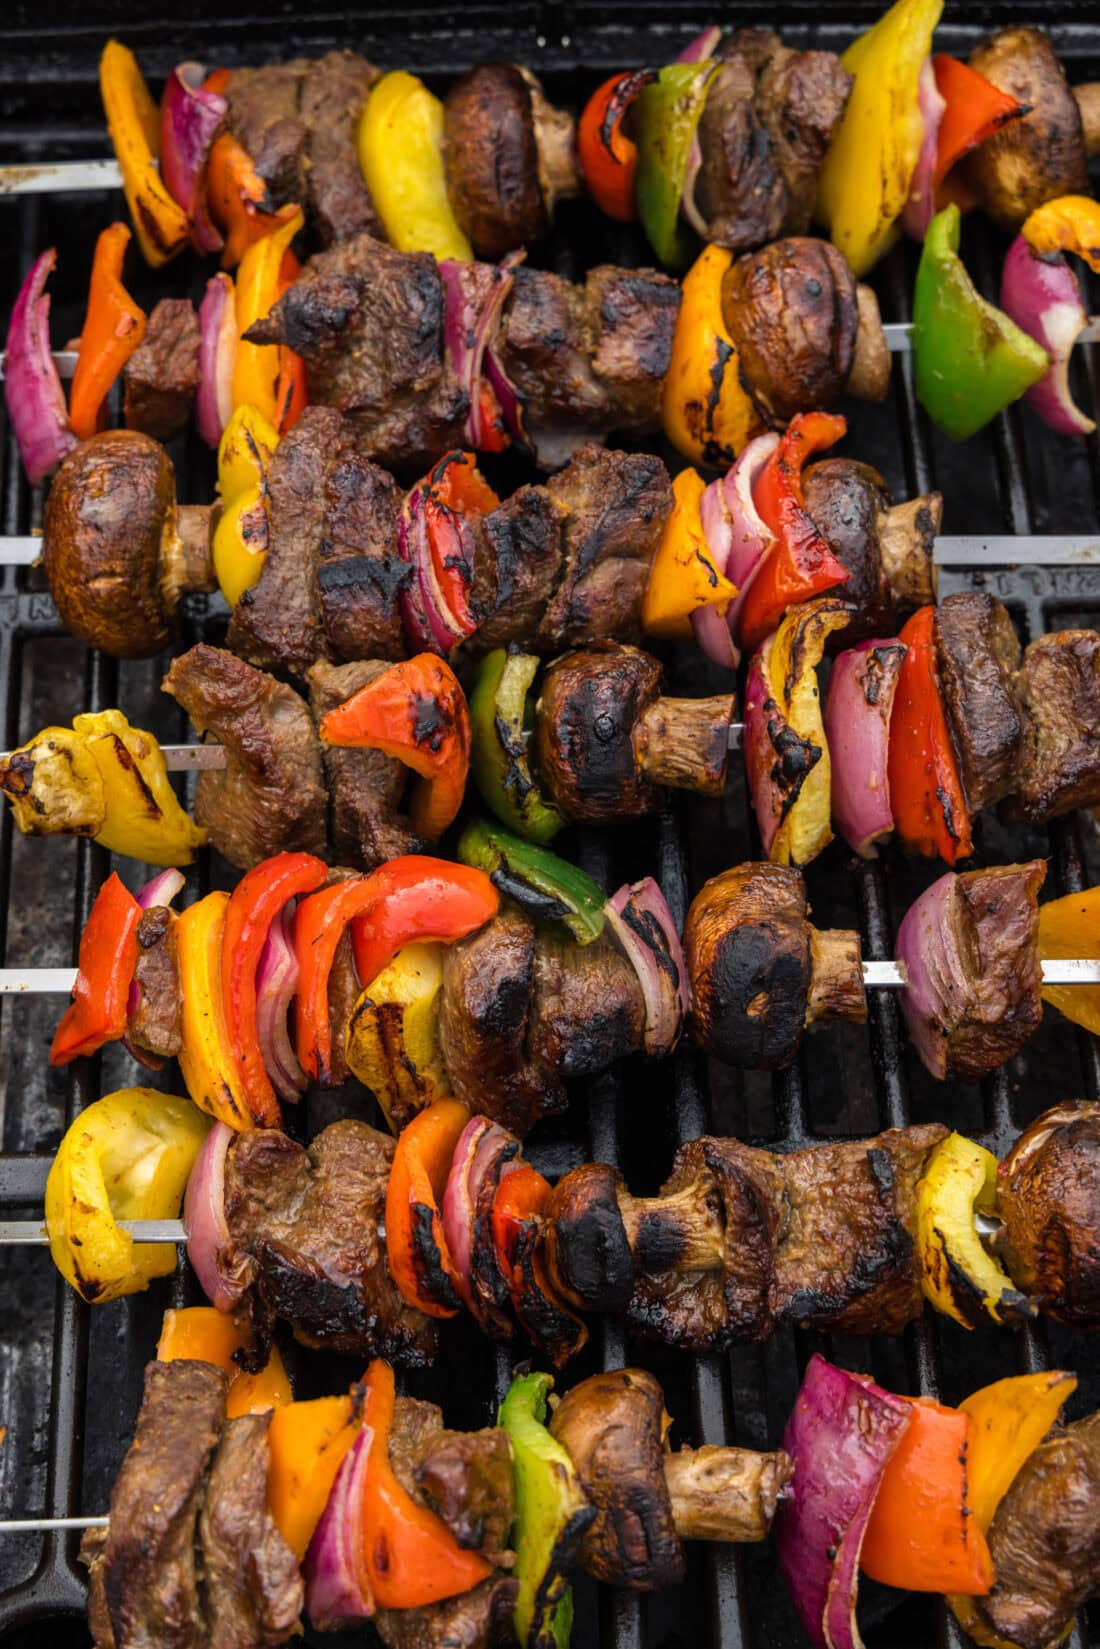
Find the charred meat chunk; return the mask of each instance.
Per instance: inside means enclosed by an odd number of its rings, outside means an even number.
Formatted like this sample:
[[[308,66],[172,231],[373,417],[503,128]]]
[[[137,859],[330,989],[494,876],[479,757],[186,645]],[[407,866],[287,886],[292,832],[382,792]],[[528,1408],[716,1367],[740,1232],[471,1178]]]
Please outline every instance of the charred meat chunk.
[[[401,493],[387,472],[362,457],[353,431],[345,425],[323,450],[325,457],[322,532],[317,546],[315,576],[320,617],[331,657],[349,661],[367,659],[398,660],[406,655],[399,609],[399,595],[411,577],[411,570],[398,553]]]
[[[363,232],[380,234],[380,225],[358,161],[356,135],[360,117],[379,70],[354,52],[333,50],[307,65],[300,87],[300,117],[308,131],[307,203],[312,224],[325,246]]]
[[[307,167],[308,131],[300,116],[301,85],[308,65],[306,59],[299,58],[258,68],[243,68],[232,74],[227,87],[227,129],[247,151],[257,173],[267,186],[272,206],[304,202]]]
[[[155,1063],[177,1056],[182,1045],[181,1000],[176,953],[175,926],[177,915],[165,905],[144,910],[137,927],[138,955],[133,982],[137,992],[137,1006],[128,1014],[127,1039],[138,1051],[152,1055]]]
[[[305,1592],[297,1558],[285,1541],[269,1511],[267,1501],[268,1452],[267,1433],[271,1416],[266,1412],[239,1416],[226,1422],[210,1468],[198,1524],[202,1563],[202,1580],[209,1649],[275,1649],[298,1631]]]
[[[80,1551],[89,1569],[89,1623],[98,1649],[200,1649],[209,1642],[200,1601],[196,1546],[197,1521],[207,1472],[225,1417],[227,1379],[219,1369],[197,1361],[151,1362],[146,1369],[144,1395],[134,1438],[111,1491],[109,1527],[87,1531]]]
[[[936,662],[969,809],[973,812],[1006,796],[1017,782],[1025,728],[1014,679],[1020,663],[1020,647],[1012,621],[1003,603],[983,592],[959,592],[949,595],[937,608],[934,624]]]
[[[353,1119],[330,1123],[306,1149],[275,1129],[257,1130],[236,1136],[225,1165],[225,1202],[230,1241],[218,1258],[225,1286],[249,1316],[257,1338],[251,1361],[262,1367],[276,1317],[288,1321],[302,1344],[342,1352],[359,1358],[381,1356],[404,1366],[421,1366],[434,1359],[437,1337],[435,1323],[405,1303],[388,1274],[383,1231],[385,1196],[394,1149],[394,1140]]]
[[[816,463],[805,472],[803,490],[807,511],[838,560],[844,565],[850,575],[838,592],[855,609],[851,622],[830,638],[830,649],[847,648],[859,640],[895,634],[898,627],[892,594],[879,543],[879,523],[893,502],[882,476],[870,466],[854,460],[834,459]]]
[[[504,1649],[516,1640],[513,1619],[518,1583],[514,1578],[499,1574],[490,1577],[471,1590],[436,1604],[416,1609],[395,1610],[379,1609],[373,1618],[373,1623],[387,1649]]]
[[[199,361],[200,334],[197,315],[190,300],[165,298],[157,302],[149,316],[144,338],[123,369],[125,425],[164,442],[187,429],[200,380]]]
[[[380,751],[321,745],[329,808],[329,837],[333,859],[340,864],[371,870],[390,858],[426,851],[428,844],[415,833],[401,806],[407,787],[408,771],[402,763]],[[316,721],[385,671],[388,666],[378,661],[333,666],[321,660],[308,673],[310,704]]]
[[[1026,1649],[1045,1649],[1061,1640],[1078,1609],[1100,1589],[1100,1412],[1056,1431],[1034,1451],[1019,1472],[999,1506],[987,1535],[997,1578],[988,1595],[974,1599],[979,1622],[998,1638]]]
[[[1100,1322],[1100,1106],[1083,1102],[1058,1105],[1046,1111],[1025,1130],[998,1169],[997,1210],[1003,1222],[1002,1257],[1018,1289],[1035,1299],[1043,1312],[1065,1322],[1093,1327]]]
[[[1039,824],[1080,807],[1100,804],[1100,635],[1094,630],[1066,630],[1042,636],[1028,646],[1015,684],[1025,712],[1022,772],[1005,809],[1006,816]]]
[[[695,203],[707,226],[706,239],[736,251],[747,251],[785,235],[803,235],[809,228],[821,167],[851,90],[852,78],[831,51],[798,52],[784,47],[778,35],[767,29],[747,28],[736,31],[721,47],[718,72],[708,92],[698,134],[702,163],[695,189]]]
[[[481,518],[470,605],[479,626],[468,645],[472,651],[483,652],[515,642],[529,650],[548,606],[562,567],[562,524],[560,512],[544,486],[525,486]]]
[[[200,737],[210,734],[226,749],[226,768],[202,770],[196,786],[195,818],[207,825],[212,843],[230,863],[244,870],[281,851],[298,850],[326,856],[326,802],[319,743],[307,705],[294,690],[227,651],[201,643],[174,660],[162,685],[187,712]]]
[[[405,1491],[440,1516],[460,1545],[496,1561],[506,1555],[514,1514],[514,1482],[510,1447],[506,1434],[498,1428],[486,1428],[472,1433],[444,1429],[440,1410],[433,1404],[399,1397],[389,1440],[390,1462]]]

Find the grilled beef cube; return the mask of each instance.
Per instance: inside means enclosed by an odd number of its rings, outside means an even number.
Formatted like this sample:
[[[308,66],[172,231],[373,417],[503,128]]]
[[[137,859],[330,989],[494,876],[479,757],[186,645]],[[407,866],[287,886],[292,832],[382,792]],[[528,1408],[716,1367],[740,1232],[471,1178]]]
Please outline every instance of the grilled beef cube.
[[[836,592],[855,609],[850,623],[829,638],[829,651],[844,650],[860,640],[894,635],[898,628],[893,595],[882,553],[879,535],[880,524],[893,502],[883,477],[870,466],[853,460],[837,459],[816,463],[805,472],[803,488],[807,511],[834,554],[846,568],[850,577]]]
[[[528,1026],[527,1047],[539,1067],[557,1072],[564,1080],[594,1074],[643,1047],[645,1007],[637,974],[630,961],[606,938],[582,946],[553,928],[536,935],[534,990]]]
[[[329,832],[333,859],[340,864],[371,870],[390,858],[427,851],[428,844],[414,832],[401,807],[408,783],[408,771],[400,761],[377,751],[321,745],[329,805]],[[308,675],[311,707],[316,721],[389,668],[378,660],[335,666],[321,661],[312,667]]]
[[[388,1446],[391,1466],[402,1485],[411,1496],[434,1511],[451,1530],[459,1544],[494,1560],[505,1554],[514,1515],[514,1484],[510,1447],[506,1434],[496,1427],[473,1432],[448,1431],[443,1427],[441,1411],[435,1404],[398,1397]]]
[[[514,642],[526,649],[531,648],[561,572],[563,549],[561,514],[545,487],[525,486],[482,518],[471,595],[471,609],[479,625],[469,643],[470,651],[483,652]]]
[[[146,1367],[144,1396],[133,1440],[111,1491],[108,1528],[88,1530],[80,1552],[89,1569],[89,1623],[98,1649],[202,1649],[209,1641],[200,1601],[196,1556],[196,1527],[207,1472],[225,1417],[227,1381],[222,1371],[199,1361],[152,1362]]]
[[[436,260],[429,254],[400,253],[363,233],[309,259],[301,275],[262,320],[248,330],[251,341],[287,344],[305,359],[311,401],[346,413],[354,424],[360,453],[398,471],[423,470],[446,449],[460,444],[469,402],[446,362],[443,343],[444,291]]]
[[[997,1578],[988,1595],[973,1599],[980,1624],[997,1637],[1023,1649],[1044,1649],[1061,1641],[1077,1610],[1100,1589],[1100,1412],[1056,1431],[1030,1455],[1001,1501],[987,1536]]]
[[[443,965],[443,998],[439,1024],[440,1048],[455,1095],[518,1135],[528,1132],[535,1122],[565,1108],[566,1095],[555,1067],[542,1065],[527,1052],[535,986],[536,944],[534,923],[521,911],[506,905],[496,918],[473,935],[445,949]]]
[[[975,812],[1007,795],[1018,778],[1024,735],[1024,723],[1014,680],[1020,663],[1020,646],[1011,618],[1002,603],[984,592],[960,592],[947,596],[936,610],[934,629],[937,667],[969,809]]]
[[[300,114],[301,86],[309,65],[306,59],[296,58],[287,62],[237,70],[231,75],[227,88],[227,128],[248,153],[256,171],[267,186],[271,206],[305,201],[308,164],[308,129]]]
[[[651,269],[632,270],[601,264],[588,272],[583,292],[595,345],[593,368],[610,402],[608,430],[656,431],[660,428],[662,395],[681,298],[679,282]]]
[[[172,910],[164,906],[155,906],[144,911],[137,926],[138,956],[134,977],[138,995],[137,1005],[128,1016],[127,1039],[139,1057],[145,1053],[153,1056],[153,1068],[157,1068],[163,1060],[177,1056],[182,1045],[181,1001],[176,952],[175,925],[177,918]]]
[[[213,846],[234,866],[244,870],[281,851],[298,850],[326,856],[326,802],[319,743],[307,705],[294,690],[228,652],[201,643],[174,660],[162,685],[186,710],[200,737],[209,732],[226,750],[226,767],[200,771],[196,787],[195,818],[208,828]]]
[[[269,1511],[267,1501],[268,1450],[267,1435],[271,1414],[266,1412],[239,1416],[226,1423],[210,1469],[198,1524],[208,1649],[275,1649],[297,1632],[304,1599],[304,1587],[297,1558],[285,1541]]]
[[[387,1649],[504,1649],[516,1641],[513,1619],[518,1583],[513,1577],[494,1575],[466,1593],[430,1606],[415,1609],[397,1610],[379,1609],[373,1617],[373,1623]]]
[[[1025,712],[1022,772],[1014,795],[1005,804],[1006,817],[1041,823],[1081,807],[1100,805],[1100,635],[1094,630],[1068,630],[1045,635],[1028,645],[1015,683]]]
[[[408,1367],[431,1363],[438,1343],[435,1322],[404,1303],[389,1275],[383,1234],[386,1191],[394,1150],[393,1139],[349,1118],[329,1125],[305,1148],[277,1130],[257,1130],[236,1136],[226,1161],[225,1201],[230,1240],[218,1258],[225,1286],[250,1318],[256,1338],[247,1361],[257,1369],[265,1363],[275,1318],[288,1320],[301,1344],[364,1357],[381,1356]]]
[[[997,1183],[997,1211],[1003,1222],[1002,1258],[1017,1288],[1037,1302],[1043,1313],[1072,1324],[1095,1327],[1100,1321],[1100,1105],[1081,1102],[1060,1104],[1046,1111],[1025,1130],[999,1168]]]
[[[358,123],[370,90],[381,72],[354,52],[334,50],[308,65],[300,87],[300,115],[308,130],[309,167],[306,175],[310,220],[325,246],[364,232],[381,234],[381,228],[359,166],[356,145]]]
[[[188,427],[193,402],[200,382],[199,359],[200,334],[197,314],[188,299],[161,299],[151,311],[143,340],[124,367],[124,418],[126,426],[143,432],[160,441],[167,441]]]
[[[315,577],[319,610],[331,656],[350,661],[369,659],[395,660],[406,656],[398,597],[413,572],[397,552],[402,495],[389,474],[361,456],[352,430],[343,422],[328,446],[316,448],[318,458],[325,457],[323,528],[317,545]]]
[[[608,452],[591,443],[578,451],[566,468],[550,479],[546,490],[564,516],[564,561],[556,590],[542,616],[535,637],[536,650],[556,651],[606,638],[638,642],[642,636],[641,609],[650,564],[672,507],[671,485],[664,464],[657,457]]]
[[[784,47],[778,35],[767,29],[749,28],[737,30],[720,49],[719,70],[708,91],[698,133],[702,162],[695,188],[695,203],[707,225],[706,239],[737,251],[747,251],[785,235],[802,235],[808,230],[823,160],[848,99],[853,81],[833,52],[800,52]]]

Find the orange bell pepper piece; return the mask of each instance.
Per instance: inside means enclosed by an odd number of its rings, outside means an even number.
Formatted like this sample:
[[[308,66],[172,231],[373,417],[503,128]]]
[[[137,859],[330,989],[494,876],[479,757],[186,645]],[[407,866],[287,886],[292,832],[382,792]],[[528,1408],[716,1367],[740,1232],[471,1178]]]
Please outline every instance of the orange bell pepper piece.
[[[391,1277],[406,1302],[429,1315],[446,1319],[457,1314],[460,1297],[456,1272],[443,1231],[441,1204],[457,1141],[471,1117],[467,1107],[455,1099],[438,1099],[416,1115],[399,1135],[387,1186],[385,1221],[387,1261]]]
[[[908,651],[900,670],[891,718],[888,752],[889,791],[898,836],[909,850],[932,858],[938,854],[951,866],[972,852],[971,825],[937,675],[933,635],[934,607],[925,606],[912,615],[899,634]]]
[[[1042,960],[1069,958],[1100,959],[1100,886],[1050,901],[1039,907],[1039,953]],[[1042,989],[1042,999],[1060,1010],[1066,1018],[1095,1033],[1100,1033],[1100,986],[1049,986]]]
[[[202,1109],[238,1132],[261,1123],[261,1117],[252,1113],[244,1093],[235,1050],[226,1021],[222,975],[223,931],[229,895],[219,889],[180,912],[175,929],[181,1008],[182,1044],[178,1058],[190,1097]],[[278,1125],[281,1115],[277,1104],[263,1109],[263,1124]]]
[[[395,1382],[392,1368],[386,1362],[374,1361],[367,1370],[364,1427],[371,1433],[363,1499],[363,1554],[371,1591],[378,1606],[388,1609],[422,1608],[473,1589],[493,1573],[491,1565],[480,1555],[460,1547],[453,1533],[434,1512],[416,1502],[400,1484],[389,1461],[388,1442],[395,1410]]]
[[[121,281],[123,261],[131,235],[130,227],[118,221],[102,231],[97,240],[90,281],[88,301],[70,395],[70,424],[80,440],[88,439],[104,426],[106,397],[116,378],[145,335],[146,314],[128,294]]]
[[[1059,251],[1073,253],[1082,258],[1093,271],[1100,273],[1100,203],[1087,196],[1071,195],[1054,198],[1035,209],[1022,226],[1022,235],[1036,253],[1043,255]]]
[[[976,1526],[969,1503],[969,1417],[961,1411],[926,1399],[912,1400],[909,1422],[882,1476],[860,1556],[860,1567],[874,1580],[903,1590],[981,1595],[988,1592],[995,1576],[984,1532]]]
[[[80,940],[77,973],[72,1002],[59,1023],[51,1045],[50,1064],[58,1067],[123,1036],[126,1032],[128,995],[138,958],[137,927],[143,911],[114,872],[100,888]]]
[[[299,978],[296,1002],[296,1052],[303,1069],[311,1079],[325,1085],[331,1076],[331,1030],[329,1016],[328,986],[337,948],[352,918],[369,909],[378,897],[374,876],[356,876],[312,894],[299,905],[295,916],[294,941],[299,967]]]
[[[259,176],[247,151],[228,131],[222,131],[211,146],[207,172],[207,200],[211,215],[226,239],[221,260],[222,267],[228,270],[237,267],[250,245],[270,235],[294,208],[285,206],[277,212],[271,207],[266,184]],[[228,71],[216,71],[205,84],[220,95],[226,94],[224,85],[214,83],[219,72],[228,77]]]
[[[627,118],[643,87],[656,78],[655,70],[643,69],[613,74],[594,92],[583,110],[577,129],[577,151],[588,192],[603,212],[620,222],[631,222],[636,217],[635,188],[638,160],[637,146],[626,130]]]
[[[424,653],[395,664],[321,719],[321,742],[341,746],[378,749],[400,760],[428,783],[415,788],[410,810],[414,830],[431,840],[440,837],[456,816],[464,795],[470,752],[470,722],[465,696],[452,668],[434,654]]]
[[[298,260],[290,250],[290,243],[302,227],[305,219],[299,206],[281,208],[272,232],[248,246],[240,262],[235,285],[236,316],[239,340],[233,364],[232,393],[233,406],[252,405],[281,433],[285,432],[293,403],[301,397],[304,372],[300,384],[293,364],[301,359],[279,345],[251,344],[243,335],[255,322],[266,317],[280,295],[299,273]]]
[[[158,1361],[189,1360],[203,1361],[222,1369],[230,1379],[227,1401],[227,1416],[231,1419],[246,1414],[265,1412],[290,1404],[293,1400],[291,1386],[278,1348],[273,1345],[265,1368],[256,1375],[246,1373],[234,1360],[234,1354],[248,1345],[249,1341],[229,1314],[207,1306],[166,1310],[157,1349]]]
[[[274,1411],[267,1435],[269,1455],[267,1494],[269,1510],[284,1539],[301,1563],[325,1507],[341,1465],[363,1423],[365,1389],[358,1383],[345,1395],[288,1404]]]
[[[938,133],[933,182],[938,186],[958,160],[1009,122],[1027,112],[1026,107],[1010,94],[1003,91],[963,61],[944,54],[934,54],[931,60],[937,89],[945,103]]]
[[[484,870],[427,856],[407,855],[383,864],[371,877],[377,889],[377,902],[351,923],[357,973],[362,984],[368,988],[401,948],[415,941],[454,942],[483,926],[498,913],[499,893]]]
[[[165,264],[189,243],[191,225],[187,214],[169,193],[159,171],[160,117],[132,51],[116,40],[109,40],[101,55],[99,69],[100,90],[109,132],[120,168],[124,193],[145,261],[154,268]]]
[[[738,588],[716,569],[701,520],[700,505],[706,486],[696,470],[688,467],[678,473],[673,482],[673,506],[649,570],[642,609],[643,627],[646,634],[668,639],[691,640],[691,613],[714,604],[724,616]]]

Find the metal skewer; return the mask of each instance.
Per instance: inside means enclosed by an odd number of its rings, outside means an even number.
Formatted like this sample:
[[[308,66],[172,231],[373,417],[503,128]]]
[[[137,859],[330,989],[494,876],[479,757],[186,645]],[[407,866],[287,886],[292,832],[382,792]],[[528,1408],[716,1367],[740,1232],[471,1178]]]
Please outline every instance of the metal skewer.
[[[82,1531],[89,1528],[106,1528],[109,1524],[109,1517],[105,1516],[55,1518],[38,1518],[7,1520],[0,1520],[0,1534],[33,1533],[59,1531]]]

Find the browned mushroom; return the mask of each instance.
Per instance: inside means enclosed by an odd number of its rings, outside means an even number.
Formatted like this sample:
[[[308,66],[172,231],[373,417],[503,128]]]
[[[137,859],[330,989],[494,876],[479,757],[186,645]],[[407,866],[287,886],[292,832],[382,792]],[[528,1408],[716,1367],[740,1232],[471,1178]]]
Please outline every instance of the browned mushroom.
[[[1079,1102],[1060,1104],[1046,1111],[1023,1133],[998,1170],[997,1210],[1004,1223],[1000,1246],[1004,1262],[1019,1290],[1034,1298],[1043,1311],[1067,1323],[1095,1323],[1100,1312],[1100,1104]]]
[[[151,437],[136,431],[110,430],[82,443],[63,460],[49,491],[44,516],[42,562],[57,609],[69,630],[83,642],[120,657],[149,657],[162,650],[171,640],[177,604],[185,591],[215,589],[210,546],[212,507],[176,505],[174,470],[165,452]]]
[[[587,1571],[601,1581],[648,1591],[680,1582],[684,1572],[683,1538],[755,1543],[767,1537],[781,1492],[794,1470],[784,1453],[764,1454],[732,1448],[709,1448],[672,1454],[664,1446],[671,1420],[665,1411],[661,1386],[649,1372],[630,1368],[594,1375],[573,1389],[556,1405],[549,1429],[570,1454],[584,1490],[598,1514],[585,1535],[580,1558]]]
[[[987,214],[1004,230],[1017,230],[1032,211],[1046,201],[1065,194],[1088,193],[1087,162],[1090,141],[1094,146],[1100,134],[1096,87],[1082,88],[1079,104],[1048,36],[1042,29],[1024,26],[1003,29],[981,41],[970,54],[970,65],[1000,89],[1028,106],[1029,113],[1008,123],[974,150],[964,162],[965,176]]]
[[[759,412],[767,421],[780,427],[797,413],[832,406],[845,389],[871,399],[882,399],[889,381],[889,356],[874,297],[861,300],[855,279],[843,255],[829,243],[801,235],[781,240],[736,260],[722,278],[722,317],[738,352],[741,377]]]
[[[819,932],[810,925],[804,879],[796,869],[763,863],[738,865],[707,882],[694,899],[685,920],[684,949],[692,990],[689,1033],[704,1049],[730,1064],[771,1070],[789,1064],[796,1056],[805,1027],[815,1019],[838,1018],[862,1022],[867,1016],[858,934],[841,930]]]
[[[660,804],[662,786],[719,795],[724,784],[728,754],[729,727],[735,704],[732,694],[697,700],[660,697],[662,668],[653,657],[635,648],[610,643],[568,653],[551,664],[545,673],[536,712],[535,750],[540,776],[560,809],[571,819],[600,822],[654,811]]]
[[[445,102],[445,166],[450,203],[477,256],[493,260],[542,238],[550,228],[557,198],[578,193],[579,183],[573,152],[573,120],[547,103],[538,79],[523,67],[493,63],[474,68],[455,82]]]

